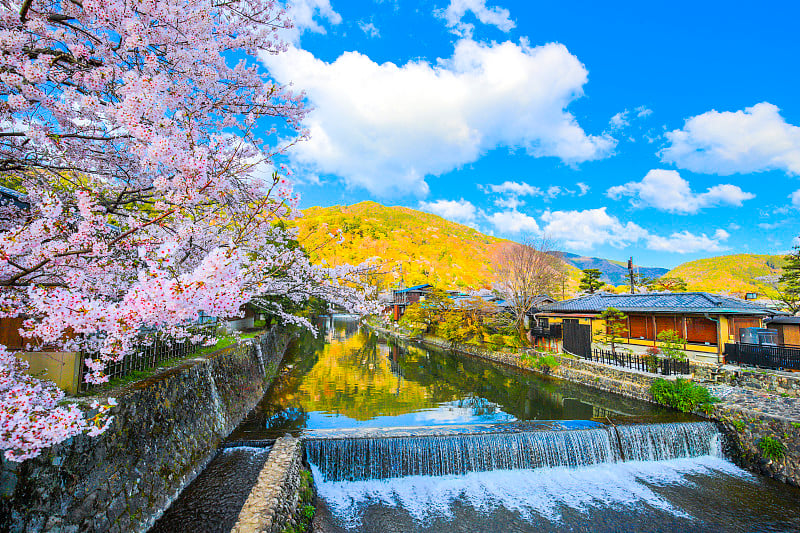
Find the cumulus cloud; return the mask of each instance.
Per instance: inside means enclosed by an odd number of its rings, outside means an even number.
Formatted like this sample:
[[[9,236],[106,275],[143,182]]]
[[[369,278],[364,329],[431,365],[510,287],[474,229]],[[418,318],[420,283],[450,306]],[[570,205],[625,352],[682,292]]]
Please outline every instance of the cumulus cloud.
[[[584,250],[593,248],[599,245],[609,244],[616,247],[623,247],[638,241],[649,234],[645,229],[632,222],[623,223],[617,218],[607,213],[606,207],[596,209],[563,211],[545,211],[540,218],[545,224],[542,231],[551,238],[564,243],[567,247]]]
[[[419,205],[420,209],[440,216],[446,219],[462,223],[470,223],[474,221],[477,213],[476,207],[470,202],[463,199],[457,200],[439,200],[432,202],[421,201]]]
[[[523,148],[533,157],[554,156],[569,164],[603,158],[611,154],[616,142],[609,135],[588,135],[565,108],[582,94],[588,76],[585,67],[560,43],[534,47],[510,42],[485,44],[463,39],[457,42],[452,57],[432,63],[416,61],[400,66],[390,63],[378,64],[358,52],[347,52],[330,64],[314,57],[311,53],[295,48],[278,55],[264,54],[260,57],[278,83],[293,83],[304,89],[315,110],[303,121],[311,140],[298,144],[290,153],[294,164],[307,171],[340,176],[350,186],[358,186],[384,196],[397,192],[423,194],[427,192],[426,176],[436,176],[478,159],[483,153],[498,147]]]
[[[752,193],[744,192],[740,187],[728,184],[721,184],[713,186],[703,193],[696,193],[691,190],[689,182],[680,176],[679,172],[671,170],[653,169],[639,182],[630,182],[623,185],[611,187],[607,191],[607,196],[613,199],[618,199],[622,197],[631,197],[631,205],[638,207],[653,207],[660,210],[676,213],[685,214],[696,213],[703,208],[721,205],[741,206],[743,201],[756,197]]]
[[[457,35],[467,36],[471,35],[474,25],[461,21],[469,11],[483,24],[494,26],[504,32],[508,32],[515,27],[515,23],[510,19],[510,13],[507,9],[496,6],[492,7],[486,7],[486,0],[451,0],[447,8],[443,10],[436,10],[434,13],[439,17],[444,19],[447,26],[453,30]]]
[[[723,246],[720,241],[728,240],[729,233],[719,228],[711,238],[704,233],[696,235],[686,230],[673,233],[667,237],[663,237],[655,235],[649,235],[647,238],[647,247],[652,250],[678,253],[709,252],[725,251],[727,247]]]
[[[663,161],[673,163],[682,168],[697,172],[725,175],[773,170],[781,170],[794,175],[800,174],[800,127],[788,124],[780,114],[777,106],[763,101],[742,111],[730,112],[718,112],[714,110],[689,118],[682,129],[666,133],[669,145],[659,153]]]
[[[505,211],[497,212],[487,216],[486,218],[500,233],[521,234],[529,233],[534,234],[539,232],[539,226],[534,218],[515,209]]]
[[[591,187],[585,183],[581,182],[579,182],[576,184],[579,189],[578,196],[583,196],[587,194]]]
[[[797,208],[800,208],[800,189],[796,191],[795,191],[789,196],[791,201],[792,205]]]
[[[501,195],[493,200],[495,205],[506,208],[515,209],[526,204],[520,197],[532,196],[535,197],[542,197],[546,202],[554,199],[561,195],[576,196],[583,196],[591,188],[583,182],[576,183],[577,189],[571,189],[557,185],[553,185],[549,186],[545,189],[531,185],[525,182],[506,181],[500,184],[491,184],[481,187],[486,192]]]

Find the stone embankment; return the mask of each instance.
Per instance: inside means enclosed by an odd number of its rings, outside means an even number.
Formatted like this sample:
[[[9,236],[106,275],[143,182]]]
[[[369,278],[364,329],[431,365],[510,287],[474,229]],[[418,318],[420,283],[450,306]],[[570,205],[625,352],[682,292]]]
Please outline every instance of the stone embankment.
[[[312,493],[310,487],[303,487],[303,448],[301,440],[287,435],[277,440],[271,451],[268,459],[261,471],[256,483],[238,516],[237,522],[230,533],[280,533],[290,528],[294,529],[302,520],[302,502],[310,502]]]
[[[207,464],[221,442],[258,402],[273,379],[293,332],[278,327],[254,339],[245,340],[206,356],[195,358],[110,394],[117,398],[118,406],[113,409],[114,422],[107,432],[96,439],[81,435],[51,448],[37,458],[18,463],[3,460],[0,466],[0,531],[64,533],[145,531]]]
[[[800,378],[790,373],[746,369],[730,366],[692,365],[694,380],[706,385],[721,401],[715,404],[711,414],[695,413],[716,421],[722,426],[737,448],[739,463],[746,468],[793,485],[800,486]],[[556,368],[543,371],[533,367],[517,353],[487,350],[470,345],[455,345],[437,337],[411,338],[401,332],[371,325],[376,330],[399,339],[451,350],[515,367],[546,374],[602,390],[642,400],[654,402],[649,386],[660,376],[560,355],[544,354],[539,355],[553,355],[558,364]],[[780,457],[764,452],[764,441],[778,441],[783,453]]]

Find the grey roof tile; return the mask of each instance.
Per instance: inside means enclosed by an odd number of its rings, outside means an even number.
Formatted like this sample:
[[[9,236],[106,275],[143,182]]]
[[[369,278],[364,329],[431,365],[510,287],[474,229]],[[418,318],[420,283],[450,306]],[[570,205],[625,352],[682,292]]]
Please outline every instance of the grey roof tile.
[[[608,308],[613,307],[625,312],[677,312],[690,313],[745,314],[772,315],[776,312],[737,298],[714,295],[703,292],[688,292],[682,293],[611,294],[607,293],[597,293],[583,296],[548,305],[543,305],[541,310],[551,312],[601,312]]]

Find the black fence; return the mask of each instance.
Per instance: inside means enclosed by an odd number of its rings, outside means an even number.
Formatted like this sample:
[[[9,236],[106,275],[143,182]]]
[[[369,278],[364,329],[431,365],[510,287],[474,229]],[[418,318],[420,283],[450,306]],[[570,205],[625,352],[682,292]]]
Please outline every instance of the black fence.
[[[627,353],[620,353],[614,354],[609,351],[594,349],[586,359],[611,365],[618,366],[655,374],[659,374],[667,376],[672,375],[685,375],[690,373],[690,364],[688,360],[682,360],[665,358],[661,358],[654,356],[642,355]]]
[[[727,343],[725,347],[725,358],[727,363],[775,369],[800,370],[800,347],[792,346],[775,346],[741,343]]]
[[[562,322],[563,328],[563,347],[564,351],[580,357],[587,358],[591,356],[591,346],[592,338],[590,325],[581,324],[575,319],[567,319]]]
[[[103,372],[111,379],[129,376],[135,373],[149,370],[168,360],[179,359],[187,357],[198,351],[203,347],[202,343],[191,343],[188,339],[177,343],[174,339],[166,338],[151,334],[142,334],[138,346],[120,361],[107,364]],[[102,385],[86,383],[84,379],[89,370],[86,364],[86,359],[98,358],[100,354],[83,352],[81,356],[80,365],[79,392],[88,392]],[[198,327],[197,334],[212,334],[216,326],[215,322]]]

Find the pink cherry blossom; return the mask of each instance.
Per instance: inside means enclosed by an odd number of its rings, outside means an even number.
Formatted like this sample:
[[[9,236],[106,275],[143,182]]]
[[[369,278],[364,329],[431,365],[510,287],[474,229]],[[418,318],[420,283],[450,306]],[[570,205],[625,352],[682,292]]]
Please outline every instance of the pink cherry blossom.
[[[299,197],[292,189],[288,169],[268,175],[259,170],[274,165],[274,158],[307,135],[300,125],[305,113],[302,94],[273,83],[255,61],[233,61],[233,57],[285,51],[277,32],[291,25],[279,3],[271,0],[143,0],[132,2],[121,0],[25,0],[0,6],[0,171],[24,197],[0,205],[0,317],[26,317],[21,333],[36,350],[45,347],[88,352],[86,381],[96,383],[106,382],[105,366],[133,352],[144,330],[179,340],[213,343],[213,339],[199,338],[192,328],[200,316],[237,317],[243,304],[252,302],[289,323],[311,327],[307,319],[293,315],[282,303],[301,304],[313,296],[356,313],[372,310],[361,290],[362,267],[319,268],[311,264],[286,222],[298,216]],[[86,410],[62,401],[63,393],[50,383],[25,375],[22,363],[0,345],[0,447],[9,459],[19,461],[38,455],[45,448],[80,433],[101,434],[110,425],[112,400]]]

